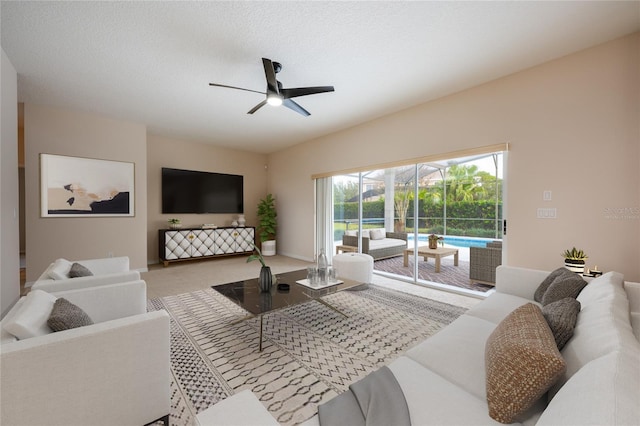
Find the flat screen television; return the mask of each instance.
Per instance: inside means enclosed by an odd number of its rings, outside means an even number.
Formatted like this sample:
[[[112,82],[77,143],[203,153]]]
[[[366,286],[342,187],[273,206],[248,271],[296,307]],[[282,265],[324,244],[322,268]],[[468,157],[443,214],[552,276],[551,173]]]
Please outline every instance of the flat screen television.
[[[243,198],[243,176],[236,175],[166,168],[162,168],[162,213],[244,213]]]

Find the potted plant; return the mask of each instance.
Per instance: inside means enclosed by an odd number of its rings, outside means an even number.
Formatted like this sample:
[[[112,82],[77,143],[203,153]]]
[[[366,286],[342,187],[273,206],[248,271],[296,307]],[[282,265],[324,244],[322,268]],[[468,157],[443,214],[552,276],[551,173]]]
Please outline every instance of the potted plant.
[[[566,250],[562,255],[565,259],[565,267],[569,270],[576,273],[583,274],[585,267],[585,261],[588,257],[585,252],[581,249],[577,249],[574,247],[570,250]]]
[[[432,234],[428,236],[429,249],[436,249],[439,241],[442,243],[443,237],[438,236],[434,234]]]
[[[248,240],[256,253],[250,255],[247,259],[247,263],[256,260],[260,262],[262,266],[260,272],[258,280],[260,288],[262,292],[269,292],[272,286],[273,281],[271,272],[270,267],[266,266],[263,255],[259,248],[255,244],[252,240]]]
[[[257,213],[259,224],[258,230],[260,238],[262,250],[262,255],[267,256],[272,256],[276,254],[276,240],[275,242],[277,224],[276,220],[277,214],[275,206],[275,199],[271,194],[267,194],[267,196],[258,203]]]
[[[179,229],[182,227],[181,220],[176,218],[170,218],[169,220],[168,218],[169,227],[172,229]]]

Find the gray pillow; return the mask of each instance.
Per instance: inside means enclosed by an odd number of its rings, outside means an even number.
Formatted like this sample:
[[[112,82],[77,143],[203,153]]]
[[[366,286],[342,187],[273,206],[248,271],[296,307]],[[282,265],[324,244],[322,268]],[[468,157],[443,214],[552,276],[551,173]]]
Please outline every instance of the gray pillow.
[[[55,332],[93,324],[91,319],[82,309],[63,298],[58,298],[55,302],[51,313],[46,324]]]
[[[93,273],[87,268],[85,266],[78,263],[73,263],[68,274],[69,278],[72,278],[88,276],[93,276]]]
[[[542,308],[542,313],[552,332],[559,350],[561,350],[573,335],[579,312],[581,308],[580,302],[573,298],[568,297],[563,299],[550,303]]]
[[[555,279],[543,295],[541,304],[544,306],[567,297],[576,298],[580,292],[588,283],[579,275],[572,272],[570,276],[561,275]]]
[[[560,267],[549,274],[537,288],[534,294],[534,301],[541,303],[543,298],[544,293],[548,290],[549,286],[553,283],[554,280],[560,276],[567,276],[575,274],[564,267]]]

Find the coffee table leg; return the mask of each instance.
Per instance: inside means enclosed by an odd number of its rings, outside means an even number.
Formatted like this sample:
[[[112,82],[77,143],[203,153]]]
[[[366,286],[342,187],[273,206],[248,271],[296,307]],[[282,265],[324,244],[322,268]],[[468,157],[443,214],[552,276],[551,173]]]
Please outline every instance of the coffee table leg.
[[[263,316],[261,313],[260,318],[260,322],[259,341],[259,352],[262,352],[263,350],[263,345],[262,347],[263,339]]]
[[[458,255],[458,251],[456,251],[454,255],[454,266],[458,266],[458,259],[459,259]]]
[[[436,255],[435,258],[435,272],[438,273],[440,272],[441,260],[439,255]]]
[[[404,250],[403,254],[404,256],[403,262],[403,266],[406,267],[408,266],[408,250]]]

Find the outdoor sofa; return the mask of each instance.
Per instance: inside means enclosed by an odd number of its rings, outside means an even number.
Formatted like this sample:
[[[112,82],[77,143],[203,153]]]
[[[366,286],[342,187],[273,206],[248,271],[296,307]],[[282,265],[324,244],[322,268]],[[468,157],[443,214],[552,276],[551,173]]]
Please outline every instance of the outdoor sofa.
[[[485,247],[469,247],[470,260],[469,269],[469,277],[471,282],[478,282],[486,284],[494,285],[496,280],[496,268],[502,264],[502,241],[493,241],[487,243]]]
[[[554,305],[546,297],[566,288],[562,280],[539,296],[536,291],[551,273],[544,271],[504,266],[498,267],[495,292],[433,336],[418,344],[388,365],[405,396],[412,425],[499,425],[505,423],[543,426],[554,425],[640,425],[640,283],[624,282],[622,273],[610,272],[590,281],[575,298],[561,299]],[[231,396],[220,408],[234,411],[247,410],[272,422],[256,400],[253,404],[244,404],[244,399]],[[219,425],[211,416],[202,419],[201,425]],[[307,426],[320,424],[317,415],[303,423]],[[559,339],[566,341],[561,351],[556,345]],[[556,331],[552,333],[547,321],[554,322]],[[212,416],[217,410],[215,405],[206,411]],[[543,317],[542,302],[551,320]],[[576,321],[572,337],[570,333],[572,321]],[[573,315],[568,315],[570,309],[562,310],[573,305]]]
[[[408,233],[400,232],[389,232],[382,228],[368,229],[363,230],[362,241],[362,253],[371,255],[376,260],[388,258],[402,255],[407,246]],[[343,237],[342,245],[356,247],[358,246],[358,231],[346,231]]]

